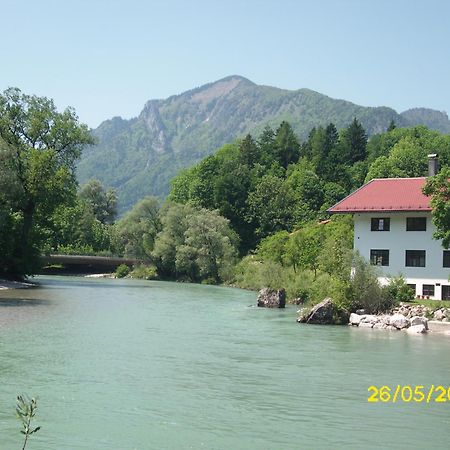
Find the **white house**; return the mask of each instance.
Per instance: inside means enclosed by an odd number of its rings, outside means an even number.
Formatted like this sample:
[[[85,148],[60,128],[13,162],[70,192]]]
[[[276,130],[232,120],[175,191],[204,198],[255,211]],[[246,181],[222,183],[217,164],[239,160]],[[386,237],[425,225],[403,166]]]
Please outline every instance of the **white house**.
[[[435,228],[432,222],[430,199],[421,192],[427,178],[417,178],[373,179],[329,209],[329,213],[354,214],[354,249],[374,264],[379,266],[383,275],[379,282],[386,283],[388,278],[402,274],[417,296],[433,299],[450,300],[450,251],[443,248],[440,241],[432,238]]]

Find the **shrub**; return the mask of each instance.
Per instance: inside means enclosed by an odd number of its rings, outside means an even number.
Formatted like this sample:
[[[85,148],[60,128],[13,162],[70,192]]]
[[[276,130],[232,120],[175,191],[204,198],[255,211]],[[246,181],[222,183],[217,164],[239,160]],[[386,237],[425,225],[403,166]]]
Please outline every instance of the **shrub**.
[[[124,264],[122,264],[118,266],[115,273],[116,278],[123,278],[127,276],[130,272],[130,267]]]
[[[262,261],[258,259],[253,255],[249,255],[236,265],[234,271],[234,278],[235,282],[239,287],[247,289],[258,290],[264,287],[269,287],[275,289],[286,288],[286,272],[281,266],[281,265],[272,261]]]
[[[157,276],[157,271],[155,266],[151,265],[138,265],[133,267],[133,269],[129,274],[131,278],[141,279],[152,280],[150,279],[155,279]]]
[[[387,297],[387,298],[391,300],[393,304],[397,304],[400,302],[410,302],[414,300],[415,295],[414,290],[409,287],[402,276],[401,276],[390,279],[389,285],[387,285],[383,288]]]
[[[343,307],[352,312],[360,308],[364,309],[369,313],[375,313],[384,311],[393,306],[394,299],[387,296],[385,291],[380,285],[378,281],[378,274],[375,266],[373,266],[358,254],[355,254],[353,261],[353,274],[347,286]]]

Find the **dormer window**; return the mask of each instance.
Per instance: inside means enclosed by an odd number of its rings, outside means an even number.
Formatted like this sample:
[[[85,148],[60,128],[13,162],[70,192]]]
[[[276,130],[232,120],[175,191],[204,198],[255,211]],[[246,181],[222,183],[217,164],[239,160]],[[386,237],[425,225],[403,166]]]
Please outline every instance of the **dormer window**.
[[[390,231],[390,218],[372,218],[371,221],[371,231]]]

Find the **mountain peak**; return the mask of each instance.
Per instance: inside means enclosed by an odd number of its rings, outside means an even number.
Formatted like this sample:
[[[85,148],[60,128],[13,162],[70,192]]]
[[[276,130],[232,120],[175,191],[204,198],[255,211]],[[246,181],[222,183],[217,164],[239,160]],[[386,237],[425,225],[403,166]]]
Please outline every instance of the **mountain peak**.
[[[258,85],[239,75],[231,75],[166,99],[148,101],[138,117],[128,121],[115,119],[106,122],[93,132],[99,143],[84,154],[78,166],[79,180],[83,182],[92,177],[99,178],[104,184],[116,187],[119,195],[120,210],[125,210],[145,195],[165,196],[169,189],[169,181],[182,167],[189,167],[224,144],[250,133],[257,135],[268,125],[276,130],[282,120],[288,121],[300,139],[305,138],[313,127],[334,123],[338,129],[348,126],[355,117],[359,119],[369,136],[386,130],[393,119],[398,127],[422,124],[446,132],[450,132],[450,122],[445,114],[438,111],[418,108],[399,114],[393,109],[385,107],[365,107],[343,100],[337,100],[308,89],[290,90]]]

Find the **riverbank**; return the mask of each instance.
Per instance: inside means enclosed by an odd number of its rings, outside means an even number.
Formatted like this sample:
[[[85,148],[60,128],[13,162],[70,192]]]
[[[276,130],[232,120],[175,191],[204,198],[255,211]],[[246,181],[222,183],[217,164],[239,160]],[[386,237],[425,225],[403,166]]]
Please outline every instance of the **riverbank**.
[[[38,284],[27,281],[29,282],[22,282],[6,280],[0,279],[0,290],[17,289],[25,289],[30,288],[38,286],[36,285]]]
[[[374,315],[370,314],[365,314],[364,311],[358,311],[350,315],[349,322],[349,326],[356,326],[362,328],[367,328],[393,330],[402,330],[412,334],[421,334],[429,331],[443,334],[450,335],[450,308],[443,307],[438,304],[434,307],[422,305],[414,305],[400,304],[399,306],[383,314]]]

